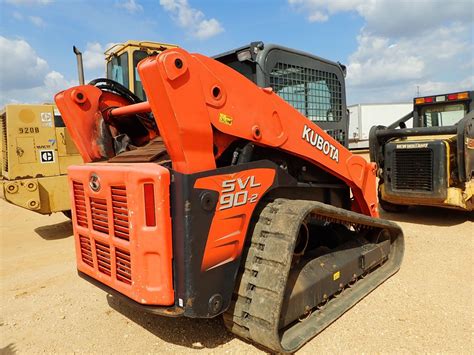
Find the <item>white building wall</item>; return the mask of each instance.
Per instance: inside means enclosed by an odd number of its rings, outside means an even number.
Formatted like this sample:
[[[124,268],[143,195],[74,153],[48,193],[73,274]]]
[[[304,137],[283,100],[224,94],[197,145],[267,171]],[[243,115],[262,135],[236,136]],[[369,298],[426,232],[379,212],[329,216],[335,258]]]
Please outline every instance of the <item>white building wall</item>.
[[[380,125],[387,126],[404,116],[413,110],[413,103],[399,103],[361,104],[353,105],[348,107],[349,113],[349,148],[353,149],[368,148],[368,139],[370,128],[375,125]],[[409,121],[407,123],[407,127],[411,127],[413,122]]]

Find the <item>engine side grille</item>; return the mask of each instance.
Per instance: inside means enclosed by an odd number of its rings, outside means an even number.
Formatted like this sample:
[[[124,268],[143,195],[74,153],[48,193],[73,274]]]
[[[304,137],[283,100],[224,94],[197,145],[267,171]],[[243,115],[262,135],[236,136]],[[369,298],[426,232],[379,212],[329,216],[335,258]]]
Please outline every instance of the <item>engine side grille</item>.
[[[81,235],[79,235],[80,249],[82,261],[88,265],[92,267],[93,267],[93,259],[91,245],[90,239],[88,237]]]
[[[75,203],[76,217],[77,223],[79,226],[86,227],[88,226],[87,219],[86,203],[85,201],[84,188],[83,184],[75,181],[73,183],[74,205]]]
[[[94,198],[90,197],[90,203],[92,226],[94,230],[107,234],[109,233],[108,220],[107,201],[104,199]]]
[[[111,189],[111,198],[112,202],[113,218],[114,236],[121,239],[129,241],[129,221],[127,199],[126,189],[125,186],[112,186]]]
[[[130,252],[126,251],[116,248],[115,251],[116,258],[115,262],[116,268],[116,279],[127,284],[131,284],[132,277],[131,276],[131,263]]]
[[[393,182],[395,189],[402,190],[429,191],[433,191],[433,151],[427,148],[415,149],[395,149],[394,152]]]
[[[1,143],[2,159],[2,167],[3,171],[8,172],[8,154],[7,135],[7,131],[6,114],[4,114],[0,116]]]
[[[96,253],[98,266],[98,270],[103,273],[110,276],[111,274],[111,269],[110,250],[110,246],[105,244],[98,241],[95,241]]]

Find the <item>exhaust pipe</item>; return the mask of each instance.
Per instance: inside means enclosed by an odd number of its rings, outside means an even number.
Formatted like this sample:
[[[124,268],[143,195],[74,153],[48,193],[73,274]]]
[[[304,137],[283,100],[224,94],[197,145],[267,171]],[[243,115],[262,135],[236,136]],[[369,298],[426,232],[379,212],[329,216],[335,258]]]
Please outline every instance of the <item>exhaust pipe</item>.
[[[83,62],[82,58],[82,54],[76,46],[73,46],[73,50],[76,56],[77,62],[78,73],[79,79],[79,85],[83,85],[85,84],[84,75]]]

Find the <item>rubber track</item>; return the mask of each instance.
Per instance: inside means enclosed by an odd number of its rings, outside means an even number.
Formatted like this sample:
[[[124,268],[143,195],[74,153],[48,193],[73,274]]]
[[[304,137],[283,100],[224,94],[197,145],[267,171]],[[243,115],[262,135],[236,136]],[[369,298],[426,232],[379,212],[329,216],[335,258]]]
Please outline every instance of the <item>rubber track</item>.
[[[403,253],[403,234],[396,224],[383,220],[369,217],[314,201],[278,199],[266,205],[258,216],[253,233],[244,253],[243,268],[239,274],[237,281],[238,287],[234,293],[233,301],[230,308],[223,316],[227,328],[238,336],[255,342],[275,352],[283,353],[294,352],[399,269]],[[330,301],[324,309],[324,317],[317,311],[303,322],[298,323],[286,332],[286,340],[282,341],[278,327],[285,289],[291,265],[294,247],[300,226],[306,218],[317,218],[352,226],[357,229],[372,228],[386,228],[397,242],[396,252],[386,264],[392,264],[387,268],[383,266],[378,269],[378,277],[365,279],[355,285],[365,285],[343,291],[337,302]]]

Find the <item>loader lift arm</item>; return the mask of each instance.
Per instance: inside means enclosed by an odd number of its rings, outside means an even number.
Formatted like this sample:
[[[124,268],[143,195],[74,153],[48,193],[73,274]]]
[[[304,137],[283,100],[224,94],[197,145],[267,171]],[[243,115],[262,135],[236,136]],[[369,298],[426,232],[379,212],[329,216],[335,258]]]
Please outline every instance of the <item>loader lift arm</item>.
[[[151,108],[175,171],[189,174],[216,168],[216,158],[234,141],[239,138],[256,144],[279,149],[303,158],[342,180],[350,187],[354,196],[353,211],[378,217],[376,194],[371,188],[375,183],[375,165],[367,162],[361,157],[353,155],[342,145],[280,98],[269,88],[259,88],[238,73],[218,62],[198,54],[190,54],[184,50],[176,48],[165,52],[161,56],[148,58],[139,63],[138,70],[148,97],[148,104],[144,103],[118,108],[126,105],[124,100],[91,86],[85,86],[69,89],[56,95],[56,101],[66,113],[65,120],[79,122],[83,127],[70,123],[71,131],[85,160],[92,161],[107,158],[106,154],[90,143],[89,137],[95,137],[103,129],[96,123],[103,119],[109,123],[115,117],[141,113]]]

